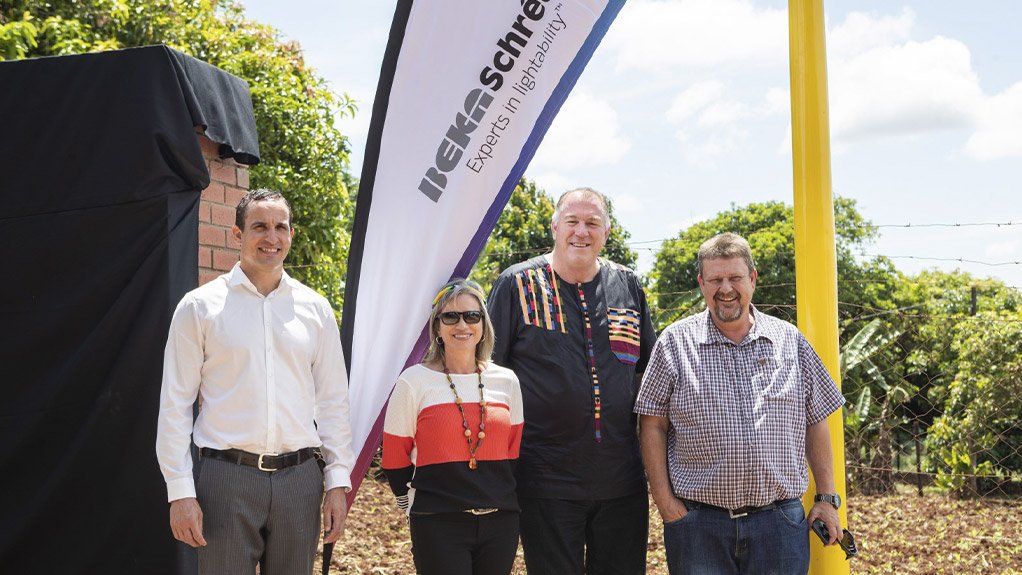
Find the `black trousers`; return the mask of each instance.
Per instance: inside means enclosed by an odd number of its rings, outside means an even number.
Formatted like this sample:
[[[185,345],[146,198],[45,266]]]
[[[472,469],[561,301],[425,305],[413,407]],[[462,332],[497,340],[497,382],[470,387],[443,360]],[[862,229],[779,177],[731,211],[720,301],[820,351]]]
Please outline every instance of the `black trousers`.
[[[521,535],[528,575],[643,575],[646,569],[649,503],[646,492],[608,500],[562,500],[519,497],[521,512]]]
[[[519,525],[519,513],[510,511],[499,511],[483,515],[460,512],[410,516],[410,528],[414,561],[418,575],[509,575],[513,566],[518,545]]]

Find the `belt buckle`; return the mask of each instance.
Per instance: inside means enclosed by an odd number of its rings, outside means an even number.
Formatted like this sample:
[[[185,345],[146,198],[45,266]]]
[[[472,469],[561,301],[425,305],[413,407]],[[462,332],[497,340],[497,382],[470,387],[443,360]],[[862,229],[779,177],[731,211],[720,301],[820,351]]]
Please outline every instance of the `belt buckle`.
[[[271,456],[271,457],[279,455],[275,453],[264,453],[259,455],[258,459],[257,464],[258,469],[262,471],[271,472],[278,470],[277,468],[270,468],[264,467],[263,463],[264,457]]]
[[[743,517],[749,515],[748,511],[743,512],[739,513],[735,513],[736,510],[727,509],[730,519],[735,519]]]
[[[498,511],[498,508],[475,508],[471,509],[467,509],[466,512],[479,516],[484,515],[490,514]]]

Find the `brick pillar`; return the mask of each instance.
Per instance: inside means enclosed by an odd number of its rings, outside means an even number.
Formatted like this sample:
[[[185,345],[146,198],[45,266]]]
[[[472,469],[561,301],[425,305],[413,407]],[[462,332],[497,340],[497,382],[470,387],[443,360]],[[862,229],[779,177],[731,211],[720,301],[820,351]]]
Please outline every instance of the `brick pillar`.
[[[248,167],[237,163],[231,159],[219,159],[218,145],[200,133],[198,136],[211,179],[210,185],[202,191],[199,209],[199,227],[198,232],[199,246],[198,257],[199,285],[204,284],[231,269],[238,260],[241,247],[231,232],[235,219],[235,208],[241,198],[249,190],[249,178]]]

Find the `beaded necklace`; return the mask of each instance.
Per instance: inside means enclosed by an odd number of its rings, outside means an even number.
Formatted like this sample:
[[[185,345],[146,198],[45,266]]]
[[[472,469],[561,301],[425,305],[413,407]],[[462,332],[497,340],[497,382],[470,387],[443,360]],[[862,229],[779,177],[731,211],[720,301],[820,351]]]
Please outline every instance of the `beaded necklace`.
[[[583,289],[582,283],[576,284],[583,314],[587,351],[587,355],[590,365],[590,373],[593,386],[594,416],[594,433],[596,442],[602,442],[601,423],[601,403],[600,384],[595,355],[592,326],[588,306]]]
[[[455,403],[461,415],[466,440],[468,447],[470,457],[468,465],[469,469],[473,470],[477,469],[477,462],[475,455],[478,449],[481,445],[485,437],[485,430],[486,402],[484,398],[484,386],[481,375],[481,369],[477,366],[476,372],[478,380],[480,415],[480,421],[476,444],[473,446],[471,437],[472,433],[467,419],[462,400],[459,395],[445,363],[443,369],[444,373],[455,398]]]

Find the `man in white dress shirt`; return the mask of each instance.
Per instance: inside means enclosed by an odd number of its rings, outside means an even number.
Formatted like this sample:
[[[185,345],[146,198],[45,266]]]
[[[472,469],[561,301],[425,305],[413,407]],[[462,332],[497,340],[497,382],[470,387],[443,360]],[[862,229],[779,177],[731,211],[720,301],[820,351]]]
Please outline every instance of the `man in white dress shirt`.
[[[198,549],[200,573],[255,573],[259,563],[262,575],[309,574],[313,570],[321,513],[325,544],[337,541],[343,532],[353,456],[348,411],[346,370],[335,318],[327,300],[285,273],[282,267],[293,238],[290,207],[281,194],[267,190],[253,190],[238,203],[233,233],[241,245],[240,262],[229,272],[186,294],[175,311],[166,347],[157,443],[158,460],[167,484],[171,527],[175,538]],[[192,443],[201,453],[193,474]],[[192,420],[195,401],[199,400],[198,416]]]

